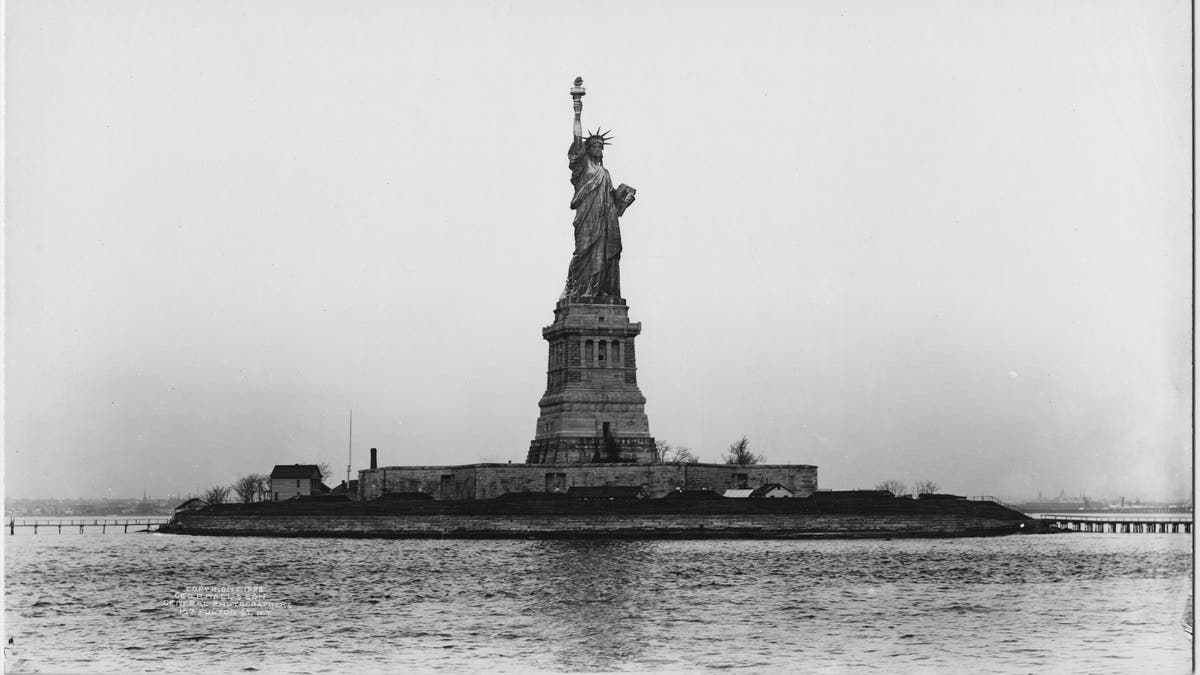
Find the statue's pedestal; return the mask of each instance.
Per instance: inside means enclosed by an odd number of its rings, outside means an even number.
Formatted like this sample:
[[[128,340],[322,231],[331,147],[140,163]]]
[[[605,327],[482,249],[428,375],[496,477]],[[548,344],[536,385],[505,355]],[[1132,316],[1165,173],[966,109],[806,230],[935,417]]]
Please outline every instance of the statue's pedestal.
[[[629,322],[627,306],[622,298],[602,298],[590,303],[586,299],[559,302],[555,310],[555,322],[543,330],[543,337],[550,343],[546,391],[539,403],[541,411],[526,462],[532,464],[554,464],[612,462],[654,463],[658,459],[644,410],[645,398],[637,387],[634,339],[641,331],[641,324]]]

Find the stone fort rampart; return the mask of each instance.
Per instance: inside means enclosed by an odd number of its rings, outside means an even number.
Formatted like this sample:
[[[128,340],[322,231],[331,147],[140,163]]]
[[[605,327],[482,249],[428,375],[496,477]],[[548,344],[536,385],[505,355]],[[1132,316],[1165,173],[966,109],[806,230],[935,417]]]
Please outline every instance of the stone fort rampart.
[[[721,492],[727,489],[754,488],[771,483],[778,483],[794,491],[797,497],[806,497],[817,490],[817,466],[796,465],[664,464],[617,463],[567,464],[497,464],[487,463],[455,466],[394,466],[360,470],[358,483],[359,499],[370,500],[379,498],[386,494],[419,492],[431,495],[436,499],[469,500],[489,499],[516,492],[562,492],[574,486],[642,486],[652,498],[661,497],[676,489],[705,489]]]

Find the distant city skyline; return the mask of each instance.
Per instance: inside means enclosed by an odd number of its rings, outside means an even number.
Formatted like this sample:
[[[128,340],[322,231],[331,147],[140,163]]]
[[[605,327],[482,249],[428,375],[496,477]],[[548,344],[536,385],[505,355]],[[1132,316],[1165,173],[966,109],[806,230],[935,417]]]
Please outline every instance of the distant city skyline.
[[[11,497],[185,493],[283,463],[326,462],[344,478],[348,410],[354,409],[354,470],[378,447],[380,466],[523,461],[534,433],[547,362],[541,328],[550,324],[572,250],[569,169],[572,79],[586,79],[585,126],[614,130],[604,164],[637,191],[637,202],[623,218],[622,286],[638,336],[638,373],[651,435],[713,462],[743,434],[772,463],[817,464],[821,488],[869,488],[887,479],[936,481],[949,493],[1013,498],[1066,491],[1177,501],[1192,493],[1191,21],[1187,3],[759,3],[594,7],[571,3],[439,5],[282,3],[47,2],[6,5],[4,488]]]

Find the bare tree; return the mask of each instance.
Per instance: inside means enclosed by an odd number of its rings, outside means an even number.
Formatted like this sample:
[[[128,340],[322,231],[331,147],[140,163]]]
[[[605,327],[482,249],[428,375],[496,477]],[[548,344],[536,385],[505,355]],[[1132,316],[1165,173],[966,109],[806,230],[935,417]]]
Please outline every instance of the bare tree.
[[[322,482],[333,478],[331,466],[326,462],[316,462],[315,464],[320,472]]]
[[[253,473],[245,476],[237,480],[232,486],[234,491],[242,503],[250,503],[262,499],[262,485],[265,478],[262,474]]]
[[[257,501],[269,501],[271,498],[271,479],[269,475],[263,474],[258,474],[259,482],[257,487],[258,491]]]
[[[229,487],[221,486],[213,486],[203,493],[202,498],[207,504],[220,504],[226,501],[231,491]]]
[[[656,441],[656,450],[659,456],[659,461],[668,464],[680,464],[699,463],[699,458],[694,455],[690,449],[685,446],[674,446],[662,441]]]
[[[939,486],[936,482],[928,480],[915,481],[913,488],[913,493],[916,495],[935,494],[939,488]]]
[[[765,461],[765,456],[750,451],[750,443],[747,436],[743,436],[740,440],[729,446],[729,451],[722,457],[726,464],[742,465],[742,466],[758,464]]]
[[[888,491],[895,497],[902,497],[908,495],[908,488],[905,483],[897,480],[886,480],[876,485],[874,489]]]

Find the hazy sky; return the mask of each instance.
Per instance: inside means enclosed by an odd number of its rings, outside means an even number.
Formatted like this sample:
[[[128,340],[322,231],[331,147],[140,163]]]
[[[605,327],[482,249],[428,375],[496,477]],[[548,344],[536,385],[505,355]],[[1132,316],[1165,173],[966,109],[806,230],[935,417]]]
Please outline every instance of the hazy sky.
[[[573,77],[585,77],[584,124],[615,130],[605,161],[615,180],[638,188],[638,200],[623,219],[623,290],[641,333],[638,375],[653,435],[713,461],[743,433],[772,462],[817,464],[822,488],[870,487],[883,479],[933,479],[949,492],[1020,497],[1059,492],[1153,497],[1191,494],[1191,13],[1187,2],[656,2],[160,2],[9,0],[6,25],[5,480],[10,496],[175,495],[289,462],[326,461],[345,477],[349,409],[354,408],[354,469],[377,447],[384,465],[523,461],[534,432],[547,361],[540,329],[550,323],[573,246],[568,161]]]

